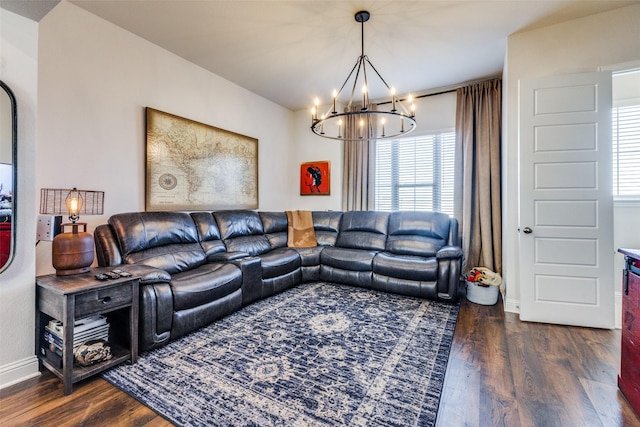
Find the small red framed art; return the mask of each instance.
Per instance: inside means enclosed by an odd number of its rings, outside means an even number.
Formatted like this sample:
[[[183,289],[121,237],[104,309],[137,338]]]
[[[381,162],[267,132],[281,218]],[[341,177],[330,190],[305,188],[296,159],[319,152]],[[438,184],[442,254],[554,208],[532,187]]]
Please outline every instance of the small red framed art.
[[[317,161],[315,162],[311,162],[301,163],[300,170],[300,195],[330,195],[330,161]]]

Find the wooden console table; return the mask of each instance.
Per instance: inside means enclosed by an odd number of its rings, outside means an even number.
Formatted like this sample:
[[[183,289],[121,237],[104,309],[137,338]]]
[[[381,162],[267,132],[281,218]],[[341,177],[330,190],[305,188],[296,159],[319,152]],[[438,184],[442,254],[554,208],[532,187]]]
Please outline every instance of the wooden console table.
[[[61,379],[64,384],[64,395],[72,393],[74,383],[128,360],[133,364],[138,358],[138,320],[139,278],[134,276],[102,281],[96,279],[94,275],[110,270],[105,268],[95,268],[86,273],[67,276],[46,275],[36,277],[36,350],[41,364]],[[109,340],[112,355],[112,359],[86,367],[74,363],[73,337],[75,320],[98,314],[105,315],[110,323]],[[52,318],[63,322],[63,334],[62,367],[58,366],[41,352],[45,327]]]
[[[618,378],[618,386],[636,413],[640,415],[640,249],[618,249],[619,252],[625,255],[625,268],[623,272],[622,319],[621,366]]]

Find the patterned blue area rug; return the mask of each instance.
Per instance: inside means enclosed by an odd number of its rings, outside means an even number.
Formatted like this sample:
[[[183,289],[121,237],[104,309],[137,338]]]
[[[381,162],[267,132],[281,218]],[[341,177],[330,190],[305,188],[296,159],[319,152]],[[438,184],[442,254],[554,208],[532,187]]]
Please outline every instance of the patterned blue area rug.
[[[122,365],[102,374],[106,379],[175,424],[189,426],[215,425],[220,426],[434,426],[459,306],[339,285],[314,283],[299,286],[254,304],[162,348],[142,354],[136,365]]]

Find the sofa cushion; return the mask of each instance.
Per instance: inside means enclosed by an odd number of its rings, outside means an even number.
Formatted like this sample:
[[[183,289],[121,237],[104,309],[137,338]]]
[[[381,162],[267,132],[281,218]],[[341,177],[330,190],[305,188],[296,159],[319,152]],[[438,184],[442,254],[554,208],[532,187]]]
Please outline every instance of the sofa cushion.
[[[258,212],[263,225],[264,231],[267,236],[270,245],[272,249],[283,247],[287,247],[287,217],[285,212]]]
[[[254,211],[242,210],[237,211],[222,211],[212,212],[219,229],[221,237],[224,240],[240,237],[254,235],[261,235],[265,234],[262,222],[258,213]]]
[[[373,260],[377,252],[371,251],[333,247],[325,247],[322,251],[320,257],[322,265],[346,270],[357,271],[371,271]]]
[[[194,212],[190,214],[196,227],[199,237],[200,243],[207,257],[213,254],[225,252],[226,248],[223,241],[221,239],[220,232],[213,216],[210,212]]]
[[[240,289],[242,284],[242,276],[240,268],[235,265],[230,263],[224,264],[206,264],[196,268],[173,275],[171,282],[171,287],[173,292],[174,304],[174,311],[182,310],[199,306],[226,296]]]
[[[259,256],[262,267],[262,278],[267,279],[285,275],[294,271],[300,267],[300,256],[295,250],[288,248],[279,248]]]
[[[108,221],[119,243],[122,255],[123,262],[128,264],[141,263],[165,270],[171,274],[200,266],[205,262],[205,254],[198,241],[198,233],[194,223],[189,214],[178,212],[139,212],[112,215]]]
[[[254,211],[220,211],[212,213],[219,228],[221,236],[228,252],[244,252],[252,256],[263,254],[271,250],[271,245],[264,231],[262,222],[258,213]]]
[[[386,212],[362,211],[351,211],[343,213],[340,223],[340,229],[336,243],[337,247],[367,250],[382,251],[385,249],[388,218],[389,214]]]
[[[201,247],[197,242],[190,244],[173,244],[156,247],[141,251],[132,253],[125,258],[125,262],[129,264],[143,264],[163,270],[170,274],[172,274],[192,269],[204,264],[206,260],[204,253]]]
[[[301,260],[301,266],[320,266],[320,257],[321,253],[324,248],[323,246],[313,246],[315,247],[301,248],[294,248],[300,256]]]
[[[408,280],[419,281],[434,281],[437,279],[438,267],[438,263],[435,257],[426,257],[399,255],[384,252],[376,255],[373,261],[373,272],[385,276]]]
[[[316,237],[317,244],[320,246],[334,246],[338,235],[340,225],[340,221],[343,213],[339,211],[313,211],[312,215]]]
[[[436,212],[392,212],[389,218],[388,235],[386,246],[386,251],[397,254],[423,256],[435,256],[438,250],[447,244],[450,233],[450,218],[447,214]]]

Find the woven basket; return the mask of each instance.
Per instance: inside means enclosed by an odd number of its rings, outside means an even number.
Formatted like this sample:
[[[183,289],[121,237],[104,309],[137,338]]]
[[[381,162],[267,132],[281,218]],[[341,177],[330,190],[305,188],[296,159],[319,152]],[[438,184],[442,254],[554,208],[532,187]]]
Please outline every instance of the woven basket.
[[[466,281],[467,288],[466,292],[466,296],[468,300],[474,303],[485,305],[493,305],[497,303],[499,291],[499,286],[492,285],[487,287],[481,286],[475,282]]]

